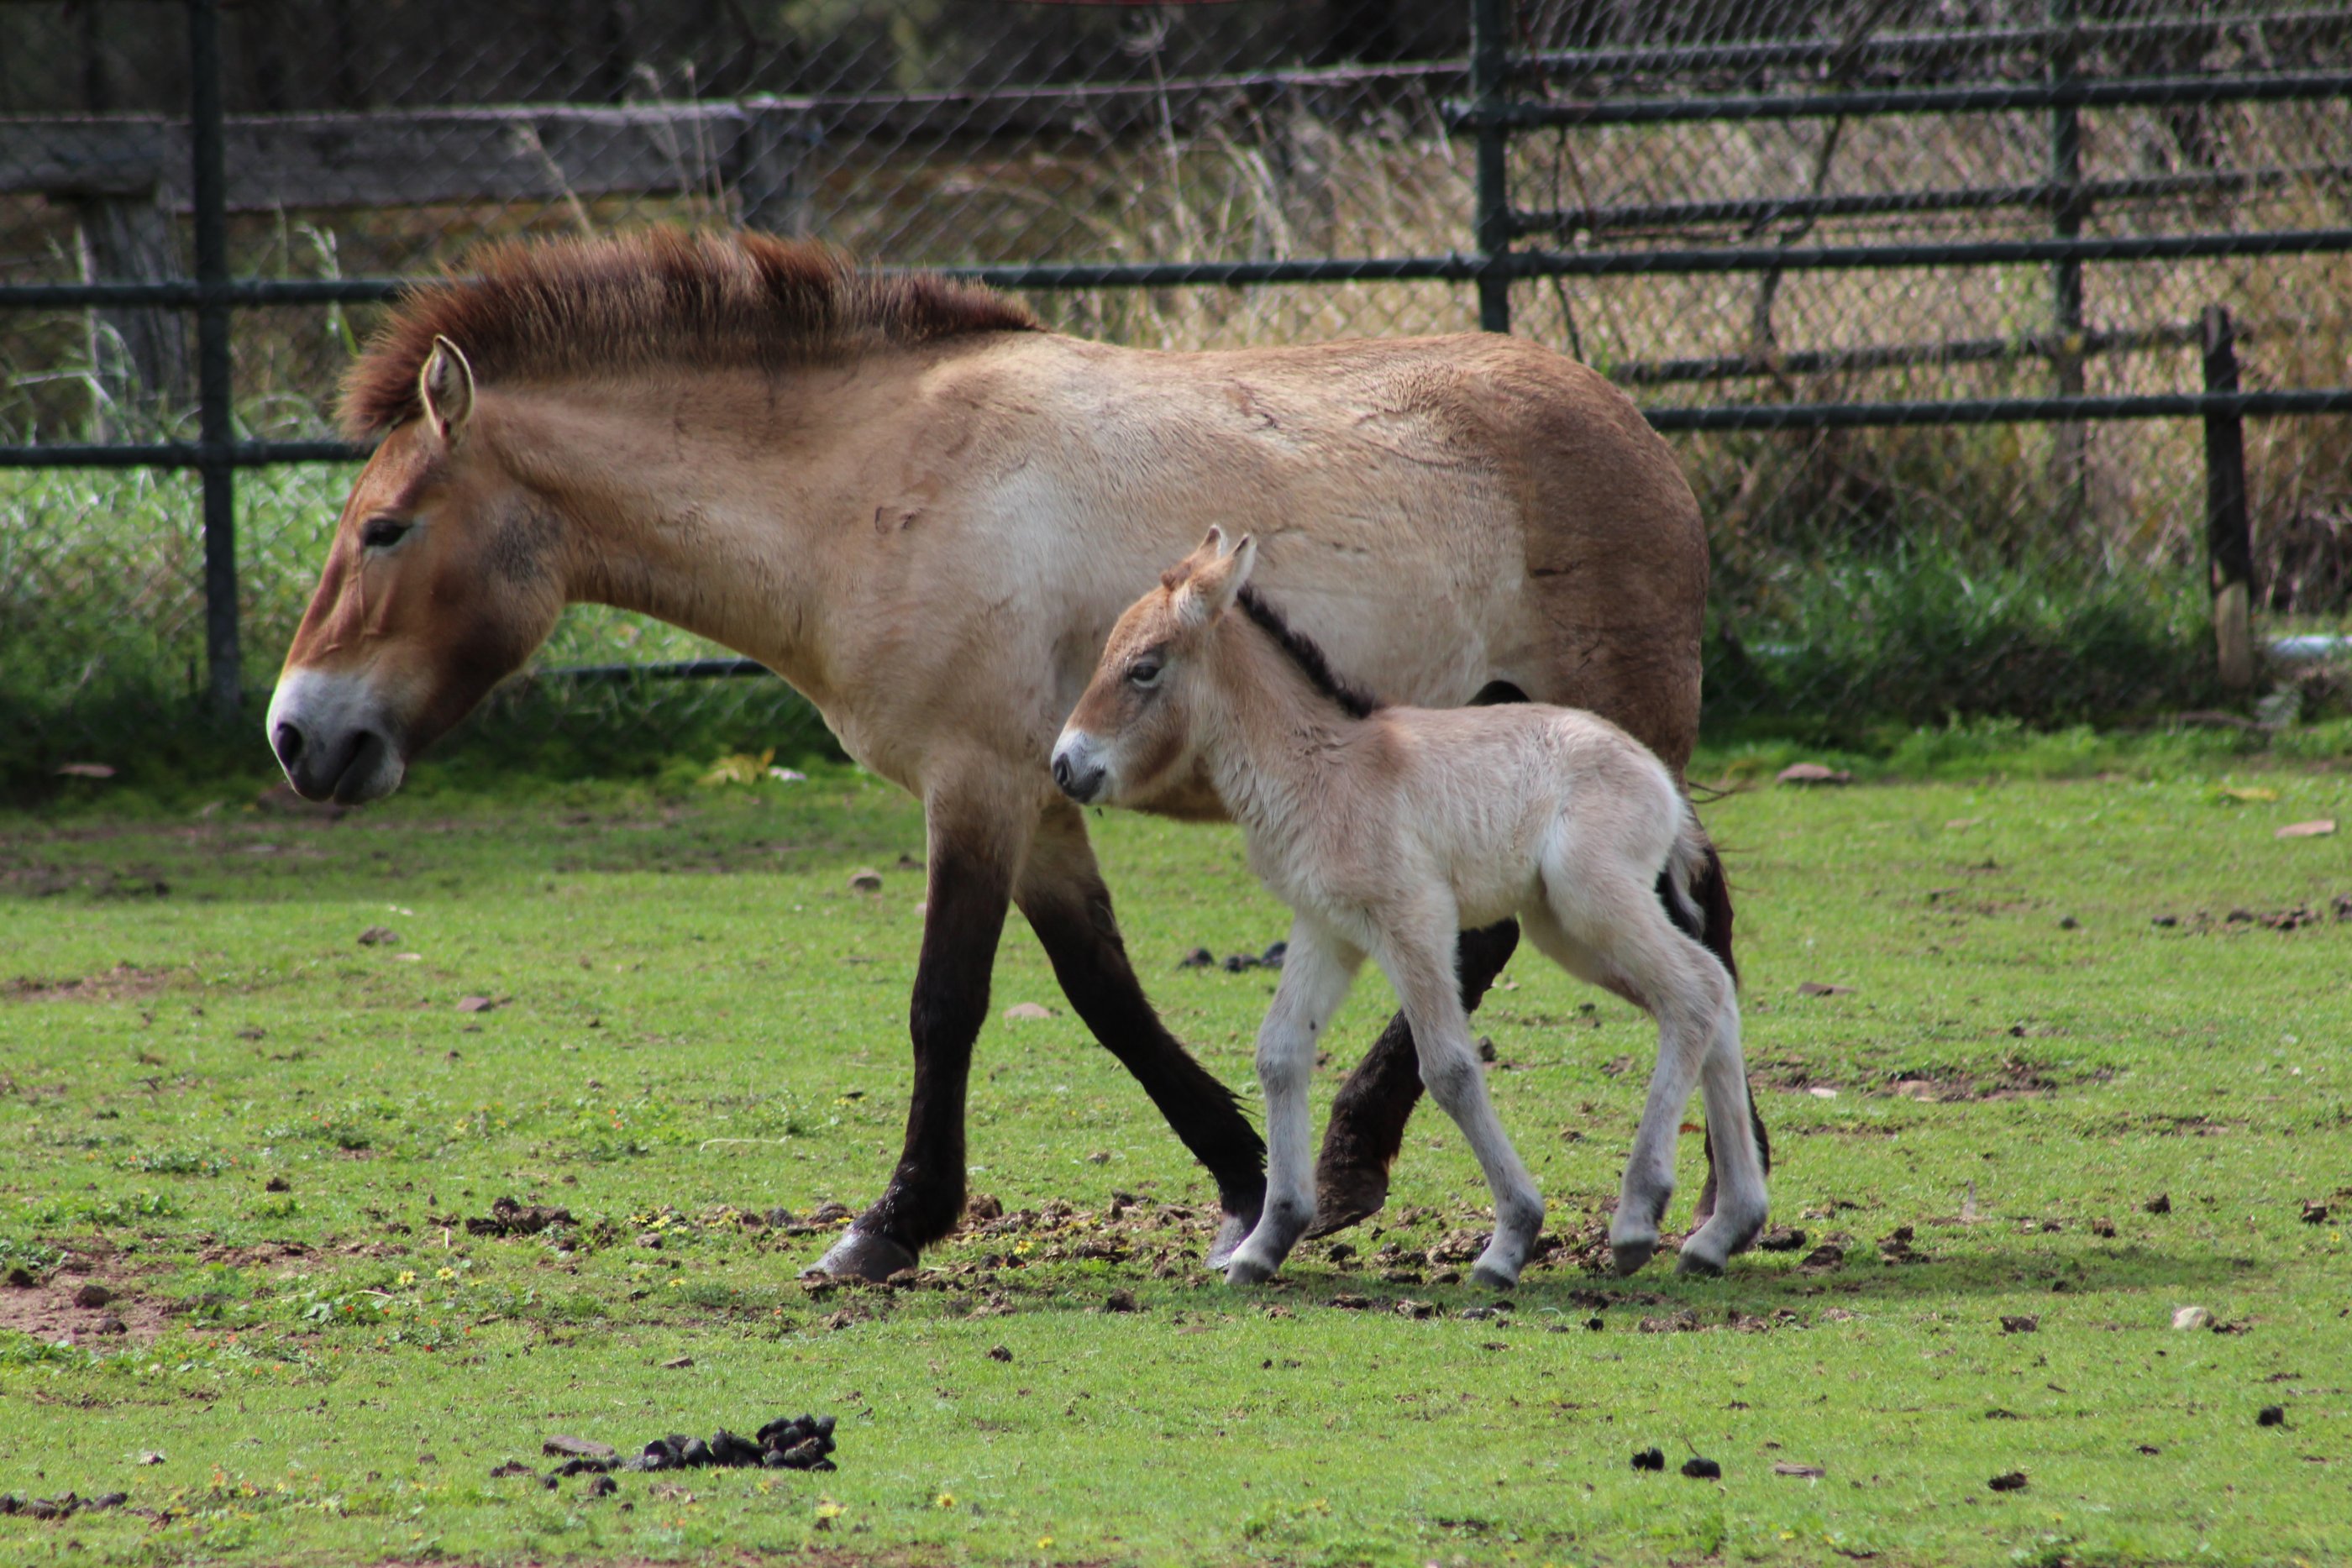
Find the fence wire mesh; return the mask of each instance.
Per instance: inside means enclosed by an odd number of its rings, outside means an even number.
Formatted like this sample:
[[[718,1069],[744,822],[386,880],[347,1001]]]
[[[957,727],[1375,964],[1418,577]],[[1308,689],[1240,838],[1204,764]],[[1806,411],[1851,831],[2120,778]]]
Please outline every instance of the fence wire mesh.
[[[1912,723],[1986,711],[2045,721],[2201,703],[2215,694],[2205,418],[1835,423],[1821,409],[2197,392],[2207,384],[2207,308],[2225,308],[2248,390],[2339,389],[2351,346],[2352,7],[2240,0],[1556,0],[1126,6],[786,0],[501,7],[442,0],[235,0],[218,6],[228,275],[242,279],[389,279],[434,274],[485,239],[667,223],[808,234],[892,267],[1422,258],[1426,275],[1211,287],[1034,288],[1049,324],[1139,347],[1186,349],[1475,329],[1481,275],[1506,277],[1510,328],[1595,364],[1674,430],[1717,549],[1708,677],[1713,722]],[[184,304],[8,300],[11,287],[188,278],[194,250],[189,10],[168,0],[13,1],[0,16],[0,441],[27,445],[196,440],[198,351]],[[12,468],[0,477],[0,694],[16,751],[51,760],[193,706],[207,678],[199,486],[184,471]],[[2342,632],[2352,591],[2352,426],[2336,412],[2245,423],[2255,632]],[[248,689],[264,685],[299,612],[352,469],[312,465],[245,469],[236,479],[236,598]],[[506,705],[552,737],[596,726],[617,747],[795,739],[806,720],[772,682],[543,683]],[[233,433],[241,440],[329,441],[336,382],[376,307],[347,301],[240,307],[233,316]],[[578,609],[536,666],[660,663],[717,653],[667,626]],[[1937,246],[2190,237],[2206,254],[1971,259]],[[1499,183],[1480,181],[1481,110],[1508,111]],[[1479,5],[1499,19],[1500,76],[1478,72]],[[1690,430],[1721,409],[1810,411]]]

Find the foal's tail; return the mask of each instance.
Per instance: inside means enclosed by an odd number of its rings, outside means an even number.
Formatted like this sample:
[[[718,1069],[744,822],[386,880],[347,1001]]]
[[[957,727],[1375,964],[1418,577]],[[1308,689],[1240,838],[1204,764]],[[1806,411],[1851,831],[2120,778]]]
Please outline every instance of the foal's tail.
[[[1732,949],[1733,913],[1726,874],[1718,853],[1708,840],[1694,810],[1685,800],[1683,820],[1665,869],[1659,875],[1658,893],[1670,922],[1713,954],[1737,986],[1738,975]],[[1771,1149],[1766,1129],[1750,1092],[1748,1097],[1751,1128],[1764,1171],[1771,1169]],[[1712,1212],[1717,1182],[1711,1134],[1707,1145],[1708,1176],[1695,1218],[1702,1224]]]
[[[1656,890],[1670,922],[1713,954],[1737,985],[1738,976],[1732,946],[1733,911],[1723,865],[1693,810],[1685,800],[1683,818],[1666,866],[1660,873]]]

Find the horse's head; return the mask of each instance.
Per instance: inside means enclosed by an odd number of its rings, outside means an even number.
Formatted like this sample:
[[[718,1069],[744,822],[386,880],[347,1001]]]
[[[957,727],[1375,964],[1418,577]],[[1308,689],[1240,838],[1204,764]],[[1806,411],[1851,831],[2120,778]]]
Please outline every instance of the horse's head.
[[[456,344],[440,338],[417,376],[421,413],[391,429],[358,478],[343,509],[322,575],[289,649],[266,721],[270,743],[293,788],[305,798],[358,803],[396,789],[415,752],[456,724],[546,638],[562,608],[565,594],[549,555],[556,532],[543,501],[509,475],[478,419],[472,371]]]
[[[1208,675],[1202,656],[1219,617],[1236,601],[1255,560],[1255,542],[1247,535],[1232,543],[1213,526],[1200,548],[1162,575],[1160,585],[1129,606],[1114,627],[1095,673],[1061,733],[1051,758],[1056,785],[1079,803],[1116,804],[1148,798],[1154,789],[1192,769],[1196,702]]]

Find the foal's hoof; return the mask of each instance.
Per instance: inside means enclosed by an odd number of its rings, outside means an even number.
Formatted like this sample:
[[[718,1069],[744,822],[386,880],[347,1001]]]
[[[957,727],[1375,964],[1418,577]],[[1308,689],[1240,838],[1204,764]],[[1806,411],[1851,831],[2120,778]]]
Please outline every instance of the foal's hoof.
[[[1678,1255],[1675,1272],[1679,1275],[1704,1278],[1715,1278],[1723,1275],[1725,1266],[1722,1261],[1710,1259],[1686,1247]]]
[[[1318,1166],[1317,1172],[1316,1218],[1305,1234],[1311,1240],[1351,1228],[1382,1210],[1390,1184],[1387,1172],[1376,1166]]]
[[[1224,1269],[1242,1244],[1256,1227],[1259,1214],[1254,1212],[1246,1214],[1225,1213],[1206,1256],[1206,1265],[1213,1270]]]
[[[1276,1271],[1276,1267],[1245,1256],[1234,1256],[1225,1267],[1225,1279],[1229,1286],[1244,1286],[1262,1283],[1271,1278]]]
[[[1506,1270],[1499,1266],[1481,1261],[1471,1270],[1471,1280],[1474,1284],[1491,1290],[1504,1291],[1516,1288],[1519,1278],[1517,1270]]]
[[[802,1271],[802,1279],[826,1276],[855,1278],[875,1282],[885,1281],[895,1273],[917,1266],[917,1253],[879,1233],[863,1232],[854,1228],[845,1232],[819,1260]]]
[[[1612,1241],[1611,1245],[1612,1270],[1619,1278],[1629,1277],[1641,1270],[1655,1251],[1655,1239]]]

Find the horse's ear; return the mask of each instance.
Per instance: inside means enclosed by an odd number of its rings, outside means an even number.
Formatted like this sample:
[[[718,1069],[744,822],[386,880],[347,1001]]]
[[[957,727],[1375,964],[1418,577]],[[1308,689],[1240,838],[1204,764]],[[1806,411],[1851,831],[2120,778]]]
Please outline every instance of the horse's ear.
[[[418,388],[425,416],[446,444],[454,444],[472,412],[474,398],[474,377],[469,364],[457,346],[446,337],[436,336],[432,351],[419,373]]]

